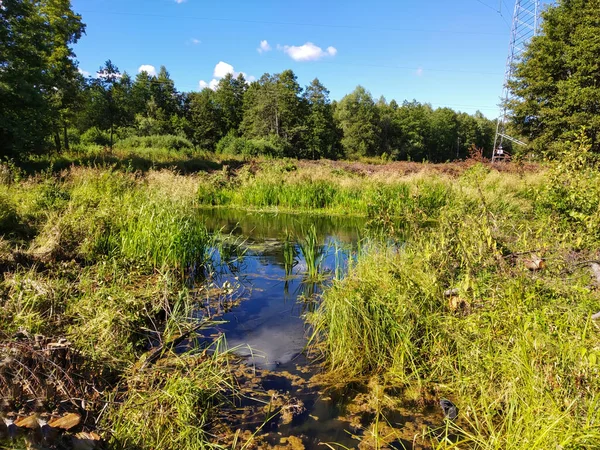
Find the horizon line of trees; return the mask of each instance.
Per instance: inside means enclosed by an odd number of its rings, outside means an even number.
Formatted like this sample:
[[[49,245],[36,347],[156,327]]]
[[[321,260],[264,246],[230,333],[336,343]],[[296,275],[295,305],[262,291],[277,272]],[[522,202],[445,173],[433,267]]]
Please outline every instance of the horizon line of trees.
[[[361,85],[338,102],[330,100],[328,91],[317,78],[303,89],[293,71],[287,70],[277,74],[266,74],[250,84],[241,76],[226,75],[213,90],[206,88],[198,92],[180,92],[164,66],[155,76],[142,71],[133,78],[108,60],[99,70],[96,77],[84,77],[79,71],[72,47],[86,31],[81,16],[72,12],[70,0],[2,0],[0,12],[0,156],[17,157],[31,153],[68,150],[75,145],[91,143],[111,147],[119,140],[138,137],[168,135],[188,140],[196,148],[224,153],[263,154],[301,158],[383,157],[393,159],[443,161],[467,157],[469,146],[476,145],[491,153],[495,124],[479,112],[472,115],[413,101],[388,102],[382,97],[376,101]]]
[[[84,80],[81,90],[80,109],[73,117],[70,134],[78,140],[111,146],[115,140],[136,136],[175,135],[187,138],[197,148],[224,153],[264,154],[312,159],[325,158],[386,156],[392,159],[443,161],[466,157],[472,145],[491,151],[496,124],[479,112],[473,115],[456,112],[450,108],[436,108],[415,101],[399,104],[394,100],[388,102],[382,97],[376,101],[361,85],[338,102],[330,100],[328,90],[316,79],[302,89],[293,71],[287,70],[277,74],[265,74],[257,81],[248,84],[243,75],[225,75],[214,89],[206,88],[198,92],[180,93],[163,65],[155,76],[142,71],[133,79],[126,73],[121,74],[110,60],[99,71],[99,77]],[[68,141],[61,144],[68,148]]]
[[[1,0],[0,5],[0,157],[17,157],[30,153],[70,149],[74,143],[112,146],[115,141],[131,138],[143,143],[143,137],[168,135],[184,146],[226,153],[264,154],[302,158],[383,157],[394,159],[440,161],[464,158],[473,144],[491,155],[496,123],[478,112],[472,115],[413,101],[375,100],[367,90],[360,86],[339,101],[330,101],[328,90],[316,79],[303,89],[291,69],[275,74],[265,74],[258,80],[248,84],[242,75],[223,77],[214,90],[184,93],[178,91],[165,67],[155,76],[142,72],[134,78],[120,71],[110,60],[99,70],[97,77],[84,78],[79,72],[72,47],[86,31],[81,16],[72,11],[70,0]],[[521,153],[533,152],[537,156],[555,157],[571,149],[575,134],[583,131],[594,152],[600,152],[600,0],[559,0],[544,10],[541,32],[533,38],[515,67],[515,77],[507,84],[513,95],[506,105],[511,111],[510,134],[527,142],[527,147],[517,149]]]

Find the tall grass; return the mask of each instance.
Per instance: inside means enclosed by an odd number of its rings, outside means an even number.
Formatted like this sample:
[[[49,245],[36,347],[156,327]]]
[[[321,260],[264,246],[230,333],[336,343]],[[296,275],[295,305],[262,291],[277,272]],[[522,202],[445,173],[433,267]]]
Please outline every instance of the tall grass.
[[[324,250],[318,239],[315,225],[313,223],[303,234],[298,240],[298,244],[306,265],[306,276],[307,280],[317,280],[319,277],[321,269],[321,265],[324,257]]]
[[[214,448],[214,437],[207,434],[217,409],[226,396],[235,393],[226,354],[218,348],[179,356],[166,352],[158,363],[141,370],[139,362],[150,347],[169,341],[192,327],[194,297],[182,278],[190,265],[206,263],[213,242],[195,208],[197,184],[195,177],[183,177],[171,171],[151,171],[145,174],[118,171],[113,169],[72,168],[58,173],[49,171],[20,181],[0,184],[0,218],[8,231],[0,239],[0,264],[4,271],[0,284],[0,328],[4,337],[17,332],[67,338],[73,348],[112,391],[90,393],[82,392],[77,404],[85,402],[87,414],[91,417],[101,412],[101,427],[112,448]],[[66,377],[79,377],[76,366]]]
[[[231,394],[235,389],[234,382],[227,364],[227,355],[219,350],[220,343],[216,342],[214,352],[190,353],[179,356],[171,356],[165,364],[150,367],[142,373],[130,375],[128,389],[123,399],[109,409],[105,423],[113,429],[111,446],[115,448],[161,449],[172,450],[186,449],[199,450],[221,448],[217,443],[215,437],[207,431],[219,407],[228,400],[226,394]]]
[[[600,296],[590,285],[585,260],[593,259],[597,242],[587,248],[574,230],[567,227],[552,213],[534,214],[535,207],[522,182],[502,180],[494,174],[475,170],[456,182],[433,227],[410,226],[412,231],[400,252],[372,252],[360,258],[347,277],[325,293],[323,303],[311,320],[315,328],[315,336],[328,368],[337,379],[352,379],[379,374],[388,386],[404,387],[406,400],[426,401],[430,394],[453,399],[462,413],[451,429],[460,439],[434,439],[435,448],[513,449],[594,448],[600,440],[600,387],[598,350],[599,330],[589,317],[600,309]],[[547,267],[534,273],[526,268],[527,252],[544,249]],[[458,293],[446,297],[448,289],[456,289]]]

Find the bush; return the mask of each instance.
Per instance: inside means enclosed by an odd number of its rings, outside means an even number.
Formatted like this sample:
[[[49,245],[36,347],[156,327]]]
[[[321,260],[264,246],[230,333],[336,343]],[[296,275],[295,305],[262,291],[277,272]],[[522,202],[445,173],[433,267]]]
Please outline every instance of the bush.
[[[189,150],[193,149],[193,144],[187,139],[179,136],[171,135],[154,135],[152,136],[134,136],[118,141],[115,147],[122,149],[152,148],[173,150],[177,151],[184,150]]]
[[[81,134],[77,128],[68,128],[67,131],[67,135],[69,142],[69,146],[75,145],[79,145],[81,142]]]
[[[539,193],[538,208],[556,214],[563,220],[571,225],[580,226],[592,235],[600,236],[600,175],[598,155],[591,152],[591,144],[583,131],[569,150],[563,152],[559,160],[555,162],[549,173],[549,181]]]
[[[282,157],[286,154],[287,143],[281,138],[274,136],[268,138],[258,139],[247,139],[242,137],[238,137],[233,133],[229,133],[218,142],[216,148],[216,153],[226,155],[240,155],[253,157],[260,156]]]
[[[110,145],[110,134],[96,127],[92,127],[85,132],[81,135],[80,143],[89,145],[92,144],[103,146],[107,146]]]

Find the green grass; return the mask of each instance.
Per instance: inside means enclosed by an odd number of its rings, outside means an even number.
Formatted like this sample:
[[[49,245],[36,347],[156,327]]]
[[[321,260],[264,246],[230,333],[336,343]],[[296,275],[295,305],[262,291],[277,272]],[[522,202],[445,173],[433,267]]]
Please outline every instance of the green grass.
[[[272,162],[262,166],[260,171],[253,173],[243,168],[233,180],[218,173],[202,177],[198,192],[200,205],[221,206],[297,212],[354,215],[360,215],[380,219],[383,212],[401,223],[411,222],[415,216],[434,220],[440,207],[444,206],[448,200],[447,179],[437,176],[422,177],[412,179],[396,176],[386,179],[372,178],[360,178],[348,173],[339,173],[325,167],[317,171],[299,170],[285,162]]]
[[[401,248],[373,251],[359,259],[348,276],[325,293],[322,305],[310,319],[315,328],[314,341],[334,379],[364,379],[377,375],[385,386],[405,389],[402,401],[422,402],[445,397],[452,399],[461,411],[460,419],[449,428],[459,436],[459,441],[433,438],[434,448],[507,449],[595,448],[600,440],[600,364],[600,331],[590,317],[600,310],[600,294],[590,283],[590,273],[585,261],[597,259],[598,242],[595,233],[589,232],[588,221],[571,215],[548,200],[549,179],[542,175],[534,185],[513,177],[502,178],[477,166],[433,197],[440,207],[434,224],[422,228],[423,217],[415,216]],[[525,266],[530,250],[542,254],[547,263],[546,269],[533,273]],[[594,187],[571,183],[571,196],[581,189],[592,193]],[[450,288],[458,289],[458,295],[450,299],[443,294]],[[567,180],[578,176],[577,171],[562,173]],[[568,186],[561,179],[555,180],[557,190]],[[592,218],[598,214],[597,209],[588,211]],[[540,206],[539,197],[547,200]]]
[[[213,240],[196,209],[197,179],[192,176],[181,176],[169,170],[134,173],[107,168],[72,168],[59,172],[47,171],[28,177],[23,173],[0,185],[0,265],[4,269],[0,282],[0,327],[4,338],[20,330],[57,339],[64,336],[92,369],[96,377],[112,388],[93,396],[83,393],[89,414],[96,415],[106,407],[100,428],[113,447],[125,448],[212,448],[213,438],[207,434],[219,403],[235,392],[225,354],[191,354],[180,357],[169,356],[146,370],[135,369],[151,343],[166,342],[193,326],[194,297],[183,281],[191,265],[206,265]],[[66,376],[79,377],[76,368]]]
[[[590,315],[600,311],[600,295],[591,283],[586,261],[598,259],[599,179],[597,168],[586,161],[567,161],[545,173],[503,173],[476,164],[458,176],[424,172],[408,176],[386,172],[366,177],[327,165],[306,168],[289,161],[264,161],[224,170],[210,154],[201,159],[216,171],[183,176],[201,155],[178,156],[167,150],[117,150],[113,155],[92,147],[58,159],[31,160],[25,169],[4,166],[0,191],[0,264],[5,271],[0,283],[0,326],[7,334],[22,329],[51,336],[65,336],[117,386],[102,423],[113,446],[147,448],[211,448],[210,424],[217,420],[219,407],[234,389],[223,353],[203,353],[171,359],[139,372],[137,364],[149,340],[166,341],[188,328],[194,298],[182,281],[189,266],[205,262],[213,242],[196,207],[206,205],[367,216],[386,242],[395,237],[396,246],[369,246],[350,267],[349,275],[324,293],[323,305],[310,318],[316,332],[312,341],[333,380],[380,380],[383,386],[404,390],[396,402],[422,404],[445,396],[459,405],[461,418],[450,427],[459,437],[459,442],[431,437],[432,448],[509,449],[595,448],[600,440],[600,334]],[[320,255],[315,233],[311,228],[300,244],[311,275],[318,276]],[[546,259],[546,269],[532,273],[524,265],[532,250]],[[286,273],[290,273],[297,256],[290,242],[285,253]],[[459,289],[456,298],[446,298],[444,290]],[[170,165],[175,170],[157,170]]]
[[[321,266],[324,255],[323,247],[318,240],[316,228],[313,223],[303,234],[298,240],[298,245],[303,256],[307,267],[305,275],[305,281],[314,281],[319,279],[321,272]]]
[[[208,431],[210,424],[221,405],[230,401],[228,397],[235,388],[234,381],[227,364],[227,354],[220,351],[218,342],[213,345],[215,351],[210,354],[205,351],[198,354],[189,353],[179,356],[172,356],[166,364],[153,366],[141,373],[132,373],[129,377],[128,390],[115,406],[110,408],[105,419],[106,425],[112,428],[112,436],[110,444],[112,448],[163,449],[196,449],[200,450],[222,448]]]

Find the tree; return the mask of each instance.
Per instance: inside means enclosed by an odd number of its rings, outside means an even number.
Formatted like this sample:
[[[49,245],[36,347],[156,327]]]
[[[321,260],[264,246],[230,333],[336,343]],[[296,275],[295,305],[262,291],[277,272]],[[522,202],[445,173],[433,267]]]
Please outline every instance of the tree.
[[[302,90],[293,71],[287,70],[281,73],[273,75],[265,74],[257,81],[250,85],[244,97],[244,110],[243,119],[240,128],[244,136],[251,139],[258,138],[266,138],[286,147],[289,156],[298,156],[302,151],[304,137],[306,129],[306,104],[301,96]]]
[[[451,159],[459,144],[458,123],[456,112],[449,108],[438,108],[431,113],[430,120],[430,137],[428,141],[428,147],[427,160],[437,162]]]
[[[398,110],[397,115],[398,124],[400,129],[400,151],[398,157],[399,159],[414,160],[418,161],[426,158],[430,135],[432,107],[428,104],[422,104],[414,100],[412,102],[404,101],[402,105]]]
[[[155,100],[153,100],[153,77],[143,70],[142,72],[138,73],[131,87],[131,97],[129,101],[131,110],[135,116],[140,115],[144,116],[148,114],[148,106],[151,101],[153,108],[157,109],[158,107]]]
[[[398,104],[394,99],[388,104],[385,98],[382,96],[378,101],[376,105],[378,110],[380,134],[380,154],[385,154],[395,159],[398,157],[400,146],[401,148],[401,133],[400,124],[398,118]]]
[[[345,96],[339,103],[336,108],[335,117],[339,125],[343,132],[341,143],[347,156],[351,157],[372,156],[377,154],[379,147],[379,136],[380,132],[378,111],[371,95],[364,87],[358,86],[352,93]]]
[[[210,89],[205,89],[199,92],[189,94],[189,121],[192,129],[191,138],[194,145],[206,150],[214,150],[217,143],[223,136],[222,129],[220,125],[219,109],[216,102],[216,93]]]
[[[126,104],[128,87],[130,78],[126,77],[123,83],[119,82],[123,77],[117,66],[113,64],[111,60],[107,60],[104,66],[99,69],[97,78],[91,81],[91,108],[93,111],[93,120],[101,129],[108,130],[110,134],[110,147],[112,148],[114,141],[114,135],[115,127],[122,125],[127,117]]]
[[[81,21],[81,17],[73,13],[68,0],[3,0],[0,9],[0,109],[2,116],[0,123],[0,153],[12,154],[44,149],[46,139],[54,129],[65,123],[69,116],[68,110],[76,100],[75,92],[80,81],[77,72],[77,66],[70,46],[78,41],[85,28]]]
[[[50,104],[53,110],[52,115],[56,149],[61,151],[61,144],[60,135],[62,130],[64,148],[69,149],[67,129],[80,100],[82,77],[78,71],[77,65],[74,59],[75,55],[70,46],[74,44],[80,39],[85,28],[81,21],[81,16],[73,12],[70,7],[70,0],[46,0],[40,3],[40,13],[50,28],[50,50],[47,61],[47,76],[52,87],[47,93]]]
[[[164,113],[165,121],[160,127],[168,133],[172,133],[171,120],[172,117],[181,115],[181,105],[182,99],[175,87],[174,82],[170,77],[170,75],[165,66],[161,66],[158,75],[152,79],[151,88],[152,86],[152,95],[159,109]]]
[[[515,69],[515,78],[508,86],[516,98],[507,105],[512,111],[512,126],[517,133],[528,140],[532,149],[540,154],[553,153],[581,127],[585,127],[594,152],[600,151],[600,22],[599,18],[600,0],[559,0],[556,6],[550,7],[543,13],[542,33],[533,39]]]
[[[242,73],[235,77],[229,73],[223,78],[218,83],[215,94],[215,101],[218,107],[220,114],[220,122],[222,135],[226,135],[230,132],[237,132],[243,118],[243,109],[244,95],[247,88],[247,83]]]
[[[328,158],[336,158],[338,153],[338,141],[335,122],[333,116],[333,109],[329,97],[329,91],[315,78],[312,82],[305,90],[304,95],[304,99],[309,109],[308,116],[306,120],[307,129],[305,143],[306,141],[306,154],[301,156],[316,159],[323,157]]]

